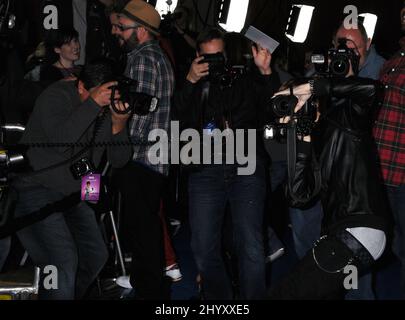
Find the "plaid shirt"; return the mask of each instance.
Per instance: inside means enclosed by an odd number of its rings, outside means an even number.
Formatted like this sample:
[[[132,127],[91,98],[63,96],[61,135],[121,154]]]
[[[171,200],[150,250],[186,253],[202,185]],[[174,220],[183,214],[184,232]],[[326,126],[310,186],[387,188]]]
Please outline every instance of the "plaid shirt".
[[[133,161],[139,162],[164,175],[168,175],[168,165],[161,164],[153,165],[149,162],[148,156],[148,152],[151,146],[148,142],[148,133],[154,129],[164,129],[169,135],[169,128],[171,101],[174,88],[174,75],[172,67],[168,59],[163,52],[157,41],[153,40],[142,44],[128,54],[125,76],[129,77],[137,81],[137,91],[159,98],[157,110],[144,116],[134,114],[130,122],[130,135],[134,145]]]
[[[391,186],[405,185],[405,46],[403,46],[401,51],[397,53],[394,57],[385,63],[381,73],[380,79],[385,89],[383,102],[373,132],[377,145],[384,183]]]

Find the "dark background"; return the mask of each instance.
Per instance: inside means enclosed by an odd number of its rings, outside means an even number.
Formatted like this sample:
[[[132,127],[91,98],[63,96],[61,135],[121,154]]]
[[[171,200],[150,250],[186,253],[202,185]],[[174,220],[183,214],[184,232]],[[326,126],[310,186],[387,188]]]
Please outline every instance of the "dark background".
[[[303,0],[299,1],[285,0],[251,0],[245,25],[253,25],[282,43],[278,53],[286,52],[287,42],[284,32],[292,3],[306,4],[315,6],[315,10],[307,40],[304,44],[289,44],[290,52],[289,56],[292,67],[299,68],[303,63],[305,50],[326,48],[330,46],[333,31],[344,17],[343,8],[349,4],[357,6],[360,13],[368,12],[376,14],[378,18],[374,41],[378,52],[388,59],[398,48],[398,41],[401,35],[399,13],[403,0],[337,0],[333,1],[319,0]],[[17,16],[19,31],[14,35],[23,45],[27,53],[33,50],[40,41],[43,15],[41,13],[41,9],[46,2],[56,3],[61,7],[60,22],[70,18],[65,15],[71,15],[71,11],[62,8],[69,6],[70,0],[14,0],[14,10]],[[216,1],[206,0],[178,0],[193,11],[194,26],[197,32],[202,29],[203,25],[194,8],[198,8],[200,16],[207,19],[207,24],[214,25]]]

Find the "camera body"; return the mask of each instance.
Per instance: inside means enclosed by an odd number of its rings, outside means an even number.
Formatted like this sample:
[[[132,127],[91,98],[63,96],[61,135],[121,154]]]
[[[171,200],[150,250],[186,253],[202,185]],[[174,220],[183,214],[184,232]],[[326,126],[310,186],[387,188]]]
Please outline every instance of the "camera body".
[[[132,112],[138,115],[147,115],[148,113],[156,111],[158,104],[158,98],[142,93],[136,91],[137,85],[137,81],[127,77],[122,76],[115,79],[118,83],[118,84],[109,88],[112,90],[111,95],[111,101],[115,101],[115,92],[118,90],[120,94],[120,100],[125,103],[128,103],[129,106],[127,111],[122,111],[118,110],[115,106],[115,102],[112,103],[112,107],[116,113],[121,114]]]
[[[245,66],[227,66],[223,53],[219,52],[214,54],[203,54],[204,59],[199,62],[199,64],[205,63],[209,63],[209,74],[206,79],[211,82],[219,85],[221,89],[228,88],[232,87],[234,81],[244,74],[245,74],[246,70]]]
[[[315,102],[310,98],[298,112],[294,113],[294,110],[298,100],[294,95],[283,95],[281,96],[277,96],[271,99],[269,106],[270,106],[270,113],[272,118],[280,119],[287,116],[292,117],[292,121],[296,121],[296,134],[302,136],[310,135],[315,125],[315,121],[317,116],[317,110]],[[277,140],[281,142],[284,142],[287,136],[288,124],[274,122],[267,124],[264,128],[264,138],[267,139]]]
[[[295,107],[298,102],[298,98],[293,95],[279,95],[281,96],[276,96],[271,99],[270,104],[273,113],[277,118],[281,118],[292,115]]]
[[[208,78],[211,80],[215,80],[220,79],[225,72],[225,58],[223,54],[224,53],[218,52],[214,54],[204,54],[201,56],[205,58],[199,62],[199,64],[208,63],[209,67],[209,74]]]
[[[70,170],[73,176],[76,180],[80,180],[83,177],[94,172],[95,168],[91,160],[85,157],[79,160],[72,165],[71,164]]]
[[[337,48],[333,48],[328,51],[327,55],[321,54],[315,54],[311,56],[311,61],[314,65],[316,70],[319,74],[324,75],[331,77],[345,77],[349,72],[351,63],[354,73],[357,74],[359,70],[359,66],[360,58],[353,49],[348,48],[346,44],[347,39],[339,39],[339,44]]]

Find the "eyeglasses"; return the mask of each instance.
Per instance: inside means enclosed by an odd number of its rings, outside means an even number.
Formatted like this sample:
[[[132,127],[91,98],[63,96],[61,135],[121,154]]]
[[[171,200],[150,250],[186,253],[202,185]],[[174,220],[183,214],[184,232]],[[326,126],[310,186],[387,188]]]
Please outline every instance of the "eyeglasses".
[[[139,25],[132,26],[120,25],[115,25],[115,27],[117,27],[121,32],[131,29],[136,29],[140,27]]]

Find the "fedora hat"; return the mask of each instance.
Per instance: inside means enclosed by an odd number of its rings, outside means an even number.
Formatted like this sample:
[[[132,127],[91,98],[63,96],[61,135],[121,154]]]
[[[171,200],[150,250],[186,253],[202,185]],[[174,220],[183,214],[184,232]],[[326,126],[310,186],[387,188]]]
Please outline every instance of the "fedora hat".
[[[144,27],[152,33],[159,36],[159,28],[161,20],[160,16],[153,6],[141,0],[131,0],[125,7],[121,12],[130,19]]]

